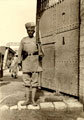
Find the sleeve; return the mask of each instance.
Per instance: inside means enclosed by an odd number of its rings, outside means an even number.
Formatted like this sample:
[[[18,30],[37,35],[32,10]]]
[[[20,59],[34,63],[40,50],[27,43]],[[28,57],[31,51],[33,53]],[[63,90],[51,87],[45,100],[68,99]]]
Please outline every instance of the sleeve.
[[[22,56],[23,44],[21,40],[20,45],[18,51],[18,64],[21,64],[22,62]]]

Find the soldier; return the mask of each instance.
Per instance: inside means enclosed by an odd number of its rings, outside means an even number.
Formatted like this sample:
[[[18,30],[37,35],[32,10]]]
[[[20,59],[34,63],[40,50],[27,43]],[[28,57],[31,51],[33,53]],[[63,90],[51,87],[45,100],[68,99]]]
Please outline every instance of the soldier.
[[[38,83],[38,76],[40,71],[42,71],[42,69],[40,65],[39,64],[39,60],[38,49],[38,45],[36,44],[36,40],[34,36],[35,31],[35,27],[34,23],[30,22],[26,24],[25,23],[25,27],[27,31],[28,35],[28,36],[23,38],[21,41],[18,53],[18,65],[21,65],[22,63],[23,78],[24,84],[26,88],[26,95],[27,99],[26,100],[22,105],[23,107],[23,105],[27,105],[31,103],[29,103],[30,91],[30,87],[32,90],[32,103],[35,107],[37,105],[35,101],[36,89],[37,91]],[[41,56],[42,58],[42,55]]]

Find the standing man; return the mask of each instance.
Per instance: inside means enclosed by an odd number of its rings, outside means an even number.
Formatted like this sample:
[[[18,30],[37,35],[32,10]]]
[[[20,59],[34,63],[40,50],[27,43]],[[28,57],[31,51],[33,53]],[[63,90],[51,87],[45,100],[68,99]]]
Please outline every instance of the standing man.
[[[35,31],[35,27],[34,23],[30,22],[30,23],[25,24],[25,27],[27,31],[28,35],[28,36],[23,38],[21,41],[18,53],[18,65],[21,65],[22,63],[23,78],[24,83],[26,90],[26,95],[27,99],[26,100],[22,105],[28,105],[29,103],[30,92],[30,88],[32,88],[32,103],[35,107],[37,105],[35,101],[35,97],[37,88],[39,84],[38,83],[38,76],[40,71],[41,73],[42,69],[39,63],[38,46],[36,43],[36,38],[34,36]]]

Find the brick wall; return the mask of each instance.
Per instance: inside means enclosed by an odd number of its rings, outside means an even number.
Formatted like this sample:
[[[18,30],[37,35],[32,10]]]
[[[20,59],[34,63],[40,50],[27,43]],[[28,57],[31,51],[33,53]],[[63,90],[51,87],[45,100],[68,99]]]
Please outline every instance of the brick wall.
[[[81,17],[80,26],[80,74],[79,87],[79,92],[80,100],[84,105],[84,0],[81,0],[80,5],[80,19]]]

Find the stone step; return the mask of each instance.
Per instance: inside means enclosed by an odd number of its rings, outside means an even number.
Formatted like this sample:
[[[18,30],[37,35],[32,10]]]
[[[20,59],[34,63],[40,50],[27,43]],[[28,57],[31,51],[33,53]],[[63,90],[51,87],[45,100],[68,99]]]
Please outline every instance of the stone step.
[[[75,101],[67,101],[63,102],[67,105],[67,111],[83,111],[83,104],[79,103],[81,102]]]
[[[80,111],[78,112],[82,112],[83,110],[83,106],[80,102],[76,101],[72,101],[58,102],[44,102],[37,105],[39,106],[34,106],[30,104],[31,105],[25,106],[20,105],[25,102],[23,101],[19,101],[17,104],[17,105],[9,107],[10,106],[4,105],[0,107],[0,111],[4,111],[9,109],[10,110],[18,110],[16,109],[20,110],[27,109],[37,110],[52,111],[59,111],[63,112],[67,111],[68,113],[68,111],[72,112],[72,111],[76,112]]]
[[[67,111],[67,105],[63,102],[54,102],[53,105],[54,103],[55,111]]]
[[[53,111],[54,110],[54,106],[52,102],[43,102],[45,103],[40,103],[40,109],[49,111]]]

